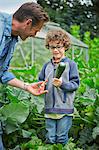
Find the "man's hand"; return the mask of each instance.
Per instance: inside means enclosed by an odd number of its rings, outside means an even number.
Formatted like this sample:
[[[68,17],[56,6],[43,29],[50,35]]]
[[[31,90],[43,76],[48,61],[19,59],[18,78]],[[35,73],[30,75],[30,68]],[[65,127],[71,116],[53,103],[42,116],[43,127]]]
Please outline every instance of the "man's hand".
[[[36,96],[47,93],[49,91],[46,90],[45,89],[44,91],[47,80],[45,81],[43,81],[31,84],[24,83],[24,82],[19,80],[15,78],[11,80],[8,82],[8,85],[10,85],[14,87],[20,88]]]
[[[43,89],[45,89],[46,82],[48,81],[42,81],[40,82],[35,83],[28,85],[27,86],[26,91],[27,91],[32,94],[36,96],[42,95],[43,94],[48,93],[48,91]]]
[[[52,84],[57,87],[60,87],[62,83],[62,78],[58,79],[59,78],[53,78],[53,80]]]

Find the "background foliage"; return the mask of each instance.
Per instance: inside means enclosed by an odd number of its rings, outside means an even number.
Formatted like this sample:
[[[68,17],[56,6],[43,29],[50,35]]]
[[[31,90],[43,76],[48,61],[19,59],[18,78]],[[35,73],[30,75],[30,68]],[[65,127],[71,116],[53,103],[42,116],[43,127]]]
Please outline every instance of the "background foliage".
[[[42,5],[48,13],[51,19],[51,21],[53,21],[60,24],[62,28],[63,28],[67,31],[70,32],[70,27],[75,24],[80,26],[80,36],[83,37],[83,36],[86,31],[90,31],[91,35],[91,38],[99,36],[99,16],[97,15],[96,14],[96,7],[94,7],[99,5],[96,4],[99,2],[95,3],[95,0],[89,0],[85,1],[86,3],[82,0],[37,0],[40,5],[41,3],[41,7]]]

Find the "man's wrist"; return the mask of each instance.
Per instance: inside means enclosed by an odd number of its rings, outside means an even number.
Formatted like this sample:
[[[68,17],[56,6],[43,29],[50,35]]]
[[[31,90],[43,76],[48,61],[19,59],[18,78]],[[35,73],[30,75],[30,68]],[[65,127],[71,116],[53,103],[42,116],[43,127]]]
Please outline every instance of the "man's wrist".
[[[22,88],[26,91],[27,91],[29,84],[25,83],[24,84],[24,88]]]

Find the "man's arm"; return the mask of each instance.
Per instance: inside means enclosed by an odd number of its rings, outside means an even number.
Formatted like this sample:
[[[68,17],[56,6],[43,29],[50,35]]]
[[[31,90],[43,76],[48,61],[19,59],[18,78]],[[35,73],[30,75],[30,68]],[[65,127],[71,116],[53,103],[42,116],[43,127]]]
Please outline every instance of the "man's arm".
[[[12,86],[15,87],[25,90],[26,90],[28,85],[23,82],[24,81],[19,80],[16,78],[13,79],[7,82],[7,84]]]
[[[44,94],[48,92],[47,90],[43,90],[45,89],[45,84],[47,84],[42,82],[44,81],[40,82],[39,82],[31,84],[27,84],[22,81],[15,78],[13,79],[9,81],[8,80],[8,85],[12,85],[11,86],[19,88],[29,92],[30,93],[36,96],[38,96],[42,94]]]
[[[2,46],[2,42],[1,44],[3,35],[4,29],[4,24],[1,18],[0,21],[0,52],[2,50],[1,48]]]
[[[44,90],[45,88],[45,84],[47,84],[42,82],[44,81],[40,82],[39,82],[31,84],[27,84],[22,81],[17,79],[11,72],[5,71],[2,75],[0,79],[0,81],[2,84],[6,84],[10,85],[14,87],[20,88],[26,91],[27,91],[32,94],[37,96],[43,94],[44,94],[49,91]]]

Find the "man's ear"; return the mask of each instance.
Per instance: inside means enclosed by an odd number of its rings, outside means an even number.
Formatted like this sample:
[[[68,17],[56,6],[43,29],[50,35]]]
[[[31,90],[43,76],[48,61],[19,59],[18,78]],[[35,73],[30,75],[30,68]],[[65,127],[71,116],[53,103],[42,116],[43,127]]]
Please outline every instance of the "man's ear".
[[[27,19],[26,21],[26,25],[32,25],[32,19]]]

